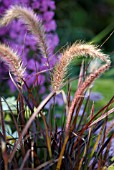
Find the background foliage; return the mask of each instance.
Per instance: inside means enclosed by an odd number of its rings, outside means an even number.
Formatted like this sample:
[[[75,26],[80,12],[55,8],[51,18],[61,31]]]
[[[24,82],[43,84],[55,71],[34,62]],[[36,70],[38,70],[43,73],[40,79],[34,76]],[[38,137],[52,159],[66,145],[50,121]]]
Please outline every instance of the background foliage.
[[[93,41],[96,44],[101,46],[102,44],[102,49],[107,53],[110,55],[112,64],[110,70],[105,73],[98,81],[98,83],[96,80],[93,90],[101,93],[104,97],[105,98],[98,102],[99,105],[99,102],[101,107],[102,105],[107,103],[112,96],[112,91],[114,91],[114,86],[113,88],[114,80],[114,33],[113,35],[114,27],[114,1],[112,0],[85,0],[87,1],[81,0],[67,0],[67,2],[64,0],[56,0],[56,16],[55,16],[57,24],[57,32],[59,36],[60,42],[58,48],[59,49],[64,46],[71,44],[77,40],[81,40],[84,41],[89,42]],[[73,67],[73,72],[72,77],[76,76],[79,72],[80,64],[76,62]],[[107,41],[105,39],[109,38]],[[109,87],[110,84],[110,89]]]
[[[109,28],[102,36],[102,40],[100,40],[100,36],[98,37],[97,42],[101,45],[103,42],[108,36],[114,28],[114,1],[112,0],[86,0],[88,1],[80,0],[67,0],[67,3],[65,0],[59,1],[61,0],[56,0],[56,19],[58,27],[57,26],[57,31],[59,35],[60,39],[60,43],[59,45],[60,47],[66,44],[67,43],[71,43],[79,39],[87,41],[91,41],[93,39],[103,30],[107,27]],[[113,51],[114,45],[113,47],[114,41],[114,35],[112,35],[112,37],[107,41],[103,47],[104,48],[109,52]]]

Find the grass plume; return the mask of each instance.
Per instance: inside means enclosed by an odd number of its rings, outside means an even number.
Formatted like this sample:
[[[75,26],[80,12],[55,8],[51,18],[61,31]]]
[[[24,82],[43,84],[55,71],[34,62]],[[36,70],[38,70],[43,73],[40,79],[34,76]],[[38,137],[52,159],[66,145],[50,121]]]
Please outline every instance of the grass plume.
[[[53,90],[58,91],[60,90],[63,85],[65,74],[68,66],[72,60],[76,57],[81,56],[85,56],[87,57],[88,55],[92,57],[93,58],[98,58],[103,61],[107,63],[108,64],[110,64],[110,61],[107,55],[102,53],[100,49],[99,49],[95,46],[90,44],[80,43],[74,43],[71,47],[67,48],[63,53],[59,62],[55,67],[55,68],[52,79],[52,86]]]
[[[31,32],[31,33],[35,35],[35,39],[37,40],[39,47],[41,51],[44,56],[44,57],[48,58],[48,47],[46,41],[45,31],[43,26],[42,23],[42,22],[38,16],[34,13],[32,9],[25,7],[24,7],[17,5],[13,5],[15,6],[11,6],[6,12],[2,18],[1,17],[0,24],[1,26],[5,26],[7,25],[13,20],[17,18],[22,20],[26,24],[28,28]]]
[[[16,81],[20,82],[24,75],[25,68],[24,70],[21,59],[17,53],[18,52],[16,52],[9,47],[3,44],[0,44],[0,60],[2,61],[9,67],[9,71],[15,76],[16,80]]]
[[[79,100],[80,96],[82,96],[84,92],[93,82],[96,78],[97,78],[108,69],[109,69],[110,64],[109,66],[109,64],[106,64],[104,65],[97,70],[93,73],[88,76],[84,83],[81,83],[83,84],[79,87],[74,96],[74,98],[69,109],[69,112],[67,117],[66,126],[66,132],[68,132],[72,116],[74,112],[75,107]]]

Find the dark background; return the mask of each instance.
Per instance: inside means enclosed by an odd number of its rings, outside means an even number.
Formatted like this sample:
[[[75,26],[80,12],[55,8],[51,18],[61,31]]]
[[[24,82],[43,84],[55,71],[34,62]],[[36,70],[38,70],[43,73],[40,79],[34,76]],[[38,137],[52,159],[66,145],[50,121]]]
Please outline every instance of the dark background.
[[[99,35],[95,43],[99,44],[101,45],[106,39],[113,30],[114,28],[114,0],[56,0],[56,13],[55,17],[57,22],[57,31],[59,35],[60,41],[59,48],[67,43],[72,43],[77,40],[80,39],[86,41],[90,41],[94,38],[100,33],[104,30],[104,34],[103,32],[101,37]],[[103,46],[107,52],[113,52],[114,48],[114,33],[109,39]]]

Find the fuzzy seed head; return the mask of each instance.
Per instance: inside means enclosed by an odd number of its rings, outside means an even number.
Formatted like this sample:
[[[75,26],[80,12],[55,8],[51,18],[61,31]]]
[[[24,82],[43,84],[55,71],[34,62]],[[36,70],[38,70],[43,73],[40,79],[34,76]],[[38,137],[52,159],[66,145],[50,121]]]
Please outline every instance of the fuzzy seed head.
[[[12,72],[12,73],[15,77],[17,82],[21,82],[21,81],[24,76],[25,68],[23,66],[21,59],[17,53],[18,52],[16,52],[9,47],[3,44],[0,44],[0,60],[4,62],[9,68],[9,71]]]
[[[29,8],[20,6],[18,5],[13,5],[15,6],[11,6],[10,9],[7,10],[5,14],[0,21],[0,25],[2,26],[6,26],[7,25],[13,20],[17,18],[22,20],[26,24],[28,28],[31,32],[31,33],[35,35],[35,38],[38,43],[38,45],[41,51],[44,56],[44,57],[48,57],[48,47],[46,41],[45,32],[44,28],[42,24],[42,22],[39,17],[35,14],[33,10]]]
[[[52,87],[54,91],[59,91],[63,85],[64,79],[66,72],[68,66],[75,57],[82,56],[88,57],[89,56],[93,58],[93,59],[97,58],[107,63],[107,65],[110,65],[110,61],[108,55],[102,53],[100,49],[93,45],[89,44],[81,43],[82,42],[78,43],[74,43],[70,48],[69,46],[63,53],[59,62],[55,67],[54,74],[53,72],[52,79]]]

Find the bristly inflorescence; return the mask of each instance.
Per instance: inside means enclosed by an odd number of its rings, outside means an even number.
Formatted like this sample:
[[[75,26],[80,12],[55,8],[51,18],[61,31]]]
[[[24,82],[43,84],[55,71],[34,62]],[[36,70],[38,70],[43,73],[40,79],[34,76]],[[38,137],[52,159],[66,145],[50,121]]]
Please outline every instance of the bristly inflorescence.
[[[9,70],[15,77],[17,82],[21,82],[24,76],[25,68],[24,68],[20,57],[14,50],[7,46],[3,44],[0,44],[0,60],[4,62],[9,68]]]
[[[2,1],[0,1],[0,12],[1,10],[0,22],[7,10],[8,10],[13,6],[17,5],[15,6],[25,7],[29,10],[33,10],[36,15],[37,19],[41,21],[39,22],[43,24],[42,28],[44,29],[44,36],[46,40],[45,44],[48,46],[47,49],[47,54],[48,56],[49,54],[49,59],[45,58],[47,56],[43,55],[40,49],[40,44],[38,36],[35,35],[35,36],[31,33],[30,28],[27,32],[28,25],[24,24],[25,23],[25,19],[24,18],[22,22],[22,17],[14,19],[8,26],[9,27],[1,27],[0,25],[0,36],[1,42],[7,42],[10,46],[21,54],[21,57],[25,66],[27,67],[26,73],[31,73],[32,76],[29,76],[29,78],[26,78],[26,82],[29,88],[30,87],[34,84],[34,88],[35,87],[39,84],[43,84],[41,85],[39,90],[42,95],[46,90],[45,83],[49,82],[49,80],[44,74],[40,74],[38,77],[36,73],[39,71],[47,70],[49,68],[48,65],[49,65],[51,69],[54,65],[56,61],[56,55],[54,55],[54,51],[57,46],[59,42],[59,38],[57,33],[56,31],[57,27],[56,22],[54,17],[56,6],[55,1],[53,0],[47,0],[49,1],[42,0],[38,0],[38,1],[34,0],[30,1],[30,0],[23,1],[25,0],[18,0],[14,1],[10,0],[7,0],[7,4],[5,0]],[[9,85],[10,89],[13,93],[16,89],[9,78],[5,82]],[[5,67],[1,66],[0,73],[1,79],[0,83],[5,75],[6,76],[5,72],[3,71]]]
[[[38,16],[34,13],[32,9],[25,7],[24,7],[17,5],[13,5],[15,6],[11,6],[6,12],[0,21],[0,25],[2,26],[6,26],[7,25],[13,20],[16,18],[23,20],[25,24],[26,24],[28,28],[31,32],[31,33],[35,35],[35,38],[37,42],[38,40],[38,45],[44,57],[48,58],[48,52],[49,54],[48,46],[46,42],[45,32],[44,28],[42,24],[42,22]]]
[[[55,68],[52,78],[52,87],[54,91],[59,91],[63,85],[65,75],[67,68],[70,63],[74,58],[79,56],[83,56],[87,57],[88,55],[93,58],[98,58],[103,61],[106,62],[107,65],[110,65],[110,60],[108,56],[108,55],[102,53],[100,49],[93,45],[79,42],[80,43],[75,43],[70,47],[67,48],[63,53],[59,62],[55,67]]]

